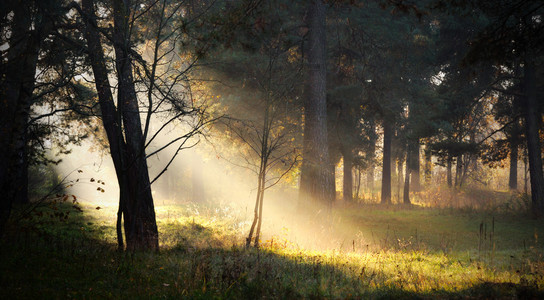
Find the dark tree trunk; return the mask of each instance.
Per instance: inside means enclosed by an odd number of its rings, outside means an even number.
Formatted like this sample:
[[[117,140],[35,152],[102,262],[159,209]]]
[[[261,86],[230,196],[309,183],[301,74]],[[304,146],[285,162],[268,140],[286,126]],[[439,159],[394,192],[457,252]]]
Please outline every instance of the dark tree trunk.
[[[512,129],[511,129],[509,142],[510,150],[510,158],[509,181],[509,188],[514,191],[518,189],[518,173],[519,141],[519,137],[520,131],[519,126],[519,122],[515,121],[512,125]]]
[[[26,125],[21,138],[21,147],[17,151],[17,161],[15,169],[15,181],[14,185],[16,192],[14,202],[18,204],[29,204],[28,189],[28,169],[29,165],[28,156],[28,136]]]
[[[410,179],[412,171],[410,167],[411,163],[412,163],[411,159],[413,158],[411,151],[413,150],[409,143],[408,144],[406,154],[406,162],[405,175],[404,182],[403,199],[403,203],[406,204],[411,204],[410,197]]]
[[[397,166],[398,174],[396,179],[397,183],[396,193],[397,195],[397,200],[399,204],[401,201],[401,188],[402,184],[404,181],[404,176],[402,170],[403,170],[404,160],[401,156],[397,161]]]
[[[110,153],[114,164],[120,192],[119,207],[117,215],[117,237],[119,250],[124,250],[124,243],[122,229],[122,218],[128,195],[128,181],[126,169],[126,144],[122,133],[120,112],[116,110],[108,78],[108,71],[105,62],[106,62],[99,34],[97,30],[96,16],[94,11],[93,0],[82,0],[82,9],[86,18],[85,35],[89,51],[88,51],[97,91],[103,126],[106,132],[110,149]]]
[[[420,182],[420,147],[419,140],[417,139],[413,141],[412,140],[412,145],[410,148],[410,168],[412,191],[416,192],[420,190],[421,183]]]
[[[0,188],[4,193],[0,200],[0,236],[4,231],[4,227],[10,215],[12,204],[17,197],[17,189],[13,188],[16,183],[16,169],[19,155],[25,152],[26,142],[25,135],[34,86],[37,62],[41,42],[52,27],[50,18],[44,18],[34,15],[38,23],[34,25],[34,29],[30,31],[33,14],[28,3],[17,3],[14,8],[11,31],[10,44],[6,60],[2,62],[3,66],[0,90],[0,150]],[[44,14],[43,7],[39,6],[35,14]]]
[[[328,171],[330,175],[331,173],[331,179],[329,182],[329,186],[327,189],[328,193],[328,199],[333,199],[330,201],[334,202],[336,199],[336,193],[337,189],[336,182],[336,166],[339,162],[341,157],[341,154],[337,151],[333,151],[333,147],[329,147],[329,160]]]
[[[126,34],[128,18],[125,18],[128,8],[124,6],[122,1],[114,1],[114,16],[115,30],[114,34],[118,83],[118,109],[116,109],[114,103],[108,80],[108,74],[99,35],[97,30],[92,0],[82,0],[82,7],[85,14],[88,18],[85,32],[100,105],[104,127],[107,135],[120,189],[120,199],[117,228],[119,247],[123,249],[123,243],[121,225],[121,217],[124,218],[124,226],[127,250],[158,250],[158,235],[144,148],[144,143],[143,139],[136,95],[132,78],[132,68],[131,61],[128,51],[129,43]],[[125,134],[124,138],[121,127],[122,120]]]
[[[367,187],[371,192],[372,194],[374,187],[374,175],[375,167],[374,163],[376,148],[377,139],[375,138],[376,132],[376,127],[374,119],[370,119],[371,133],[371,137],[368,152],[368,156],[369,164],[367,174]]]
[[[510,147],[510,159],[509,180],[509,188],[514,191],[517,190],[518,186],[518,179],[517,181],[518,173],[517,171],[518,167],[518,145],[511,142]]]
[[[360,192],[362,176],[361,168],[359,167],[356,168],[356,173],[357,183],[355,189],[355,194],[354,196],[356,200],[360,199]]]
[[[402,172],[402,164],[403,158],[399,157],[392,156],[391,163],[391,173],[392,181],[396,180],[394,179],[396,178],[398,179]]]
[[[122,115],[127,149],[127,172],[129,176],[128,185],[128,197],[124,212],[124,226],[128,250],[158,250],[158,233],[145,152],[145,141],[143,136],[139,109],[132,72],[132,59],[129,52],[131,46],[130,37],[130,10],[131,4],[129,0],[113,0],[114,24],[114,48],[116,57],[115,62],[118,81],[118,105]]]
[[[448,154],[447,161],[447,167],[446,165],[447,171],[447,183],[448,187],[452,187],[452,157],[449,155]]]
[[[525,62],[524,78],[525,100],[525,126],[527,145],[530,177],[531,189],[532,209],[534,214],[539,217],[544,215],[544,178],[542,166],[542,152],[541,143],[539,135],[539,126],[541,115],[538,110],[539,102],[540,101],[536,83],[536,69],[534,60],[530,55],[532,54],[527,54]]]
[[[392,122],[384,118],[383,124],[384,132],[383,158],[382,171],[381,204],[391,204],[391,155],[392,139],[394,131]]]
[[[343,168],[344,166],[343,173],[344,173],[343,180],[343,197],[344,201],[352,202],[353,198],[353,178],[352,174],[353,162],[353,156],[351,150],[347,150],[345,149],[342,154],[343,154],[343,163],[344,161]]]
[[[460,186],[461,179],[462,175],[463,165],[462,155],[460,155],[456,157],[456,164],[455,181],[454,186]]]
[[[427,146],[426,145],[425,154],[425,164],[424,166],[425,184],[429,185],[431,183],[432,177],[432,155],[430,149],[426,149],[429,147]]]
[[[301,209],[307,210],[312,201],[316,201],[330,208],[333,200],[330,195],[335,191],[330,191],[333,178],[329,168],[329,157],[327,135],[326,86],[325,19],[325,6],[322,0],[311,0],[308,8],[309,22],[309,30],[308,55],[306,67],[307,71],[304,102],[304,114],[305,120],[303,145],[304,149],[301,170],[300,191]]]

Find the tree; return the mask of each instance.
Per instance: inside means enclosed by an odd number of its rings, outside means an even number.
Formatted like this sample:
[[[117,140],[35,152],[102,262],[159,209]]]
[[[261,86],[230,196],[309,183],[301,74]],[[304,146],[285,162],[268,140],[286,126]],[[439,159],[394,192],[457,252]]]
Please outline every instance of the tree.
[[[478,32],[478,36],[473,39],[470,51],[466,57],[467,63],[489,62],[495,64],[507,66],[512,66],[516,60],[520,59],[523,64],[523,76],[521,80],[522,101],[520,101],[520,107],[525,123],[524,129],[528,153],[529,167],[531,178],[531,188],[532,210],[535,216],[544,216],[544,176],[542,168],[542,151],[539,133],[541,126],[542,109],[540,96],[542,87],[538,85],[539,69],[539,63],[542,57],[542,39],[544,28],[541,20],[544,9],[543,4],[537,1],[520,0],[513,2],[501,2],[497,5],[488,3],[484,1],[476,1],[474,5],[491,19],[487,26]],[[499,77],[497,82],[502,83],[512,78]],[[486,52],[480,52],[485,46]]]
[[[305,84],[304,99],[304,128],[303,153],[300,182],[300,201],[303,206],[309,206],[312,200],[329,208],[332,203],[330,187],[334,179],[328,168],[329,164],[329,156],[327,134],[326,89],[326,51],[325,28],[325,5],[322,0],[311,0],[308,5],[308,40]]]
[[[181,4],[165,0],[146,3],[134,3],[117,0],[112,3],[114,27],[113,34],[101,28],[97,22],[94,5],[99,5],[90,0],[84,0],[80,11],[85,23],[85,35],[89,49],[89,54],[104,125],[120,188],[120,199],[117,230],[119,246],[123,248],[121,221],[123,221],[127,250],[158,250],[158,237],[151,186],[154,181],[166,171],[180,150],[190,146],[186,145],[190,138],[198,134],[204,125],[210,122],[206,117],[204,108],[195,106],[187,79],[187,72],[194,65],[194,61],[181,61],[172,56],[179,46],[182,26],[172,23],[182,15]],[[189,130],[149,153],[145,151],[165,129],[175,122],[183,122],[189,126]],[[173,145],[177,147],[174,154],[153,180],[149,178],[147,158]],[[115,52],[115,65],[117,85],[117,106],[113,99],[112,87],[109,83],[109,74],[103,50],[102,37],[111,43]],[[151,44],[151,54],[147,61],[135,48],[138,46],[136,38],[146,39],[145,32],[149,32]],[[151,132],[150,125],[153,116],[160,113],[165,117],[158,130]],[[143,125],[140,115],[143,111],[145,116]],[[145,99],[143,110],[139,99]],[[158,23],[149,23],[150,19],[158,20]],[[144,26],[149,26],[147,31],[143,30]]]
[[[288,61],[290,45],[278,42],[281,38],[281,33],[262,40],[257,53],[239,52],[238,46],[213,57],[226,67],[208,69],[214,81],[220,82],[213,90],[222,95],[223,121],[217,124],[216,129],[227,133],[233,141],[239,145],[239,155],[243,157],[242,164],[232,160],[232,163],[250,170],[258,177],[253,219],[246,241],[246,247],[253,246],[259,248],[265,194],[266,190],[274,186],[295,167],[299,158],[297,147],[293,145],[299,125],[296,116],[292,116],[294,93],[299,72],[296,65]]]
[[[52,29],[54,17],[58,11],[53,3],[34,1],[27,3],[16,1],[2,8],[2,41],[7,43],[9,47],[2,61],[0,84],[2,102],[0,109],[0,146],[2,150],[0,157],[0,187],[7,193],[0,202],[0,234],[4,232],[4,227],[9,217],[12,204],[17,197],[17,190],[12,188],[14,180],[18,178],[15,170],[17,163],[24,159],[26,151],[26,134],[28,118],[34,89],[36,69],[41,45]],[[9,32],[9,38],[3,35]],[[12,12],[13,16],[7,16]]]

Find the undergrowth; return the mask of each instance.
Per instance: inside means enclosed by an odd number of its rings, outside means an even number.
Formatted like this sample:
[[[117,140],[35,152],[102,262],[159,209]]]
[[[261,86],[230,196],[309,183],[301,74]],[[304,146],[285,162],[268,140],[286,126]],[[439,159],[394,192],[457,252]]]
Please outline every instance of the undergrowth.
[[[261,249],[245,249],[242,245],[245,223],[223,210],[200,208],[196,206],[166,206],[157,208],[161,247],[160,253],[120,253],[115,250],[114,209],[80,206],[82,212],[60,202],[56,207],[44,206],[29,218],[11,224],[0,244],[0,298],[122,298],[126,299],[185,298],[207,299],[310,298],[544,298],[544,262],[541,244],[538,240],[538,230],[544,228],[542,221],[492,216],[488,214],[450,215],[439,209],[391,209],[375,206],[359,209],[347,208],[335,210],[335,217],[353,229],[332,228],[341,244],[327,250],[308,250],[290,240],[291,228],[263,240]]]

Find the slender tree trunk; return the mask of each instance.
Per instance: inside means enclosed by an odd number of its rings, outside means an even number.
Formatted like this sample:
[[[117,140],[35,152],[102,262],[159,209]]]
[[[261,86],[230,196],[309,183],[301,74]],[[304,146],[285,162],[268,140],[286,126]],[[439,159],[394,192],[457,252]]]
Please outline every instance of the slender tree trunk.
[[[261,198],[263,195],[262,191],[263,189],[263,182],[261,179],[263,174],[262,169],[263,168],[262,164],[262,160],[261,159],[261,164],[260,171],[258,175],[258,186],[254,210],[254,218],[247,238],[246,239],[246,248],[249,248],[253,239],[254,232],[258,221],[259,219],[259,209],[261,202]]]
[[[343,179],[343,197],[344,201],[351,202],[353,199],[353,177],[352,173],[353,163],[353,159],[352,154],[350,149],[344,149],[343,154],[343,162],[344,171],[343,169],[344,174]]]
[[[425,179],[425,184],[429,185],[430,183],[431,185],[432,177],[432,155],[430,149],[426,149],[429,147],[427,146],[426,145],[425,154],[425,163],[424,167]]]
[[[544,215],[544,178],[542,164],[542,152],[541,143],[539,135],[539,126],[541,115],[538,110],[540,100],[536,83],[536,71],[535,62],[531,54],[527,54],[525,62],[524,78],[525,100],[525,126],[528,154],[531,189],[532,208],[534,215],[540,217]]]
[[[376,133],[376,129],[375,120],[371,118],[370,122],[371,130],[371,137],[368,151],[368,155],[369,165],[367,173],[367,187],[373,194],[374,184],[374,176],[375,166],[374,164],[376,148],[377,139],[375,137]]]
[[[447,185],[450,187],[452,187],[452,158],[448,153],[447,162]]]
[[[398,161],[397,159],[397,168],[398,172],[397,179],[397,186],[396,190],[397,198],[397,202],[400,203],[401,201],[401,187],[404,180],[403,170],[404,160],[402,157],[399,157]]]
[[[118,245],[119,250],[124,250],[124,245],[122,227],[122,218],[128,195],[127,191],[128,187],[128,180],[126,170],[126,144],[122,133],[120,112],[116,109],[110,87],[103,49],[97,29],[96,16],[95,16],[93,0],[82,0],[82,7],[86,24],[85,29],[85,36],[89,50],[88,52],[94,77],[103,124],[109,142],[110,152],[114,165],[119,186],[120,193],[119,200],[119,208],[117,214],[117,226],[116,226]]]
[[[411,159],[413,158],[411,152],[413,149],[412,150],[409,142],[408,144],[406,154],[406,162],[405,175],[404,182],[403,199],[403,203],[406,204],[411,204],[410,197],[410,179],[412,171],[410,167],[411,163],[412,163]]]
[[[313,200],[330,209],[333,200],[330,195],[335,191],[329,191],[334,178],[329,169],[329,155],[327,137],[326,84],[325,21],[325,5],[322,0],[311,0],[308,7],[309,21],[309,34],[306,84],[304,102],[304,114],[305,120],[303,145],[304,149],[301,170],[299,208],[302,203],[306,211],[310,206]]]
[[[259,248],[260,244],[260,239],[262,222],[263,218],[263,213],[264,195],[266,187],[265,185],[266,183],[266,171],[268,162],[266,157],[264,163],[265,167],[264,172],[262,176],[262,185],[260,201],[259,206],[258,216],[258,220],[255,238],[254,244],[255,248]]]
[[[417,140],[412,141],[410,162],[410,169],[412,189],[415,192],[419,191],[421,186],[420,179],[420,146],[419,139],[415,139]]]
[[[460,186],[461,179],[462,175],[463,167],[463,162],[462,155],[460,155],[456,157],[456,164],[455,181],[454,186]]]
[[[523,161],[524,163],[524,194],[528,194],[528,172],[529,172],[528,168],[527,155],[524,155]]]
[[[518,186],[518,160],[519,154],[518,156],[519,142],[519,123],[514,121],[510,139],[510,157],[509,180],[509,188],[513,191],[517,190]]]
[[[145,151],[145,142],[143,136],[139,109],[132,72],[132,61],[129,51],[131,46],[130,33],[131,4],[129,0],[113,0],[114,26],[114,48],[116,57],[115,62],[118,81],[118,105],[122,115],[127,149],[127,171],[131,180],[128,181],[129,191],[128,201],[124,215],[124,222],[127,245],[128,250],[158,250],[158,233]]]
[[[335,201],[336,199],[336,193],[337,189],[336,182],[336,166],[340,159],[340,156],[337,156],[331,157],[333,153],[332,148],[333,147],[329,147],[329,154],[330,162],[328,166],[328,174],[331,174],[331,180],[328,181],[329,185],[330,186],[326,189],[328,193],[328,199],[331,199],[331,203]]]
[[[384,130],[384,138],[383,152],[382,177],[381,200],[381,204],[391,204],[391,147],[394,130],[392,122],[384,118],[383,126]]]
[[[266,174],[268,170],[268,160],[270,152],[269,149],[269,139],[271,127],[270,118],[270,99],[266,97],[266,106],[265,108],[261,143],[260,164],[258,190],[258,196],[256,201],[255,212],[255,217],[250,234],[248,238],[248,242],[251,243],[251,235],[256,222],[257,225],[254,244],[255,248],[258,248],[260,243],[259,239],[260,239],[261,228],[263,216],[263,211],[264,195],[266,188]],[[246,243],[246,247],[250,245]]]
[[[355,198],[356,200],[360,199],[360,190],[361,186],[362,174],[360,166],[357,166],[356,169],[357,178],[357,182],[355,190]]]

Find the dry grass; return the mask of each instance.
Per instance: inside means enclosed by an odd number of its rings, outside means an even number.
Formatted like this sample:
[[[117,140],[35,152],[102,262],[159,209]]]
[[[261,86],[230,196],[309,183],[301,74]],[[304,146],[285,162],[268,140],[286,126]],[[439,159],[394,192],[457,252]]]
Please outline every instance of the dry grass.
[[[72,212],[65,221],[49,216],[50,208],[42,208],[43,214],[12,225],[2,241],[1,249],[0,298],[205,298],[392,298],[544,298],[544,268],[543,247],[537,236],[544,227],[543,221],[531,220],[519,214],[472,209],[466,210],[384,207],[376,205],[338,207],[332,214],[335,225],[315,231],[314,236],[321,236],[315,243],[327,240],[327,247],[304,247],[296,241],[303,232],[291,226],[268,235],[261,250],[244,249],[241,244],[248,225],[232,210],[188,205],[157,206],[157,214],[161,240],[161,252],[128,254],[115,252],[114,220],[115,208],[83,207],[83,213]],[[61,205],[57,210],[64,211],[70,209]]]

